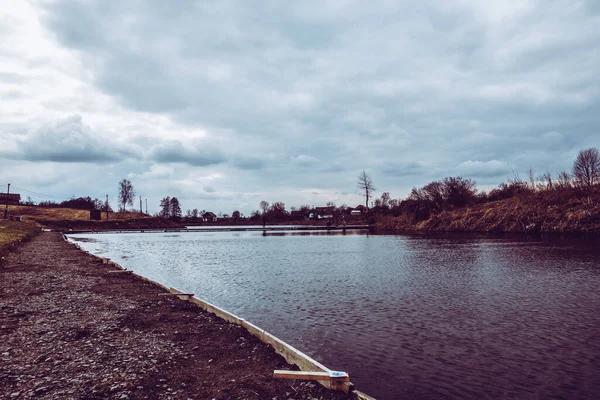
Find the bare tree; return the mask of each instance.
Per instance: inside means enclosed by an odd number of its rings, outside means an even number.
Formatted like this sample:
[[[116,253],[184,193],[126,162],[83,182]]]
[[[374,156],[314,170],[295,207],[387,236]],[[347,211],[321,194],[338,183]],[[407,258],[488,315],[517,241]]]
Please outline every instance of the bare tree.
[[[589,187],[600,181],[600,154],[596,148],[591,148],[580,151],[573,165],[573,175],[579,182],[581,184]]]
[[[269,208],[269,202],[263,200],[263,201],[260,202],[259,206],[262,211],[263,215],[266,214]]]
[[[381,196],[381,203],[382,207],[387,209],[389,206],[389,204],[391,197],[389,192],[383,192]]]
[[[125,211],[127,203],[128,204],[133,207],[133,200],[135,197],[135,191],[133,186],[130,180],[126,179],[122,179],[119,183],[119,193],[118,198],[121,205],[120,208],[121,211]]]
[[[269,207],[269,202],[263,200],[263,201],[260,202],[259,206],[262,211],[262,219],[263,229],[266,225],[266,222],[267,214]]]
[[[357,187],[365,198],[365,204],[368,211],[369,208],[369,199],[372,195],[375,190],[375,188],[372,182],[370,175],[363,170],[359,175],[357,179]]]

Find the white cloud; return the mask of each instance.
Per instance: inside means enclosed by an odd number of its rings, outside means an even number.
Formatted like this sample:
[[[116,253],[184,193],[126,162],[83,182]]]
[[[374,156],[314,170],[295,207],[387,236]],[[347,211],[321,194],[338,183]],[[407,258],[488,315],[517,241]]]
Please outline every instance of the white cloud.
[[[40,160],[70,184],[57,183],[52,175],[37,191],[70,197],[74,181],[82,192],[107,191],[122,177],[131,176],[150,198],[158,199],[173,192],[192,204],[199,195],[208,208],[255,207],[261,196],[291,205],[314,200],[306,193],[355,193],[355,175],[365,167],[373,175],[377,187],[400,197],[412,188],[456,172],[496,184],[505,178],[504,164],[523,172],[531,166],[538,171],[568,169],[578,149],[598,145],[600,122],[596,111],[600,105],[598,8],[591,1],[575,0],[505,2],[466,0],[407,2],[329,2],[248,4],[242,1],[163,4],[146,0],[125,4],[95,0],[84,2],[34,0],[0,8],[0,97],[4,99],[0,112],[0,163],[11,162],[11,178],[24,180],[37,166],[30,160]],[[84,161],[88,183],[70,171],[64,161]],[[204,187],[218,188],[218,192],[206,193]],[[69,116],[80,116],[79,122],[67,120]]]

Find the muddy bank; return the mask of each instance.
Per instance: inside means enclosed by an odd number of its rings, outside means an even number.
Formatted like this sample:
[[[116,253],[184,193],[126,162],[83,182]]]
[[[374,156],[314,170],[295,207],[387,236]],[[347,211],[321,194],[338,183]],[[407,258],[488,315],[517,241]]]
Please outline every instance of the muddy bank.
[[[8,255],[1,270],[0,311],[0,398],[148,399],[237,399],[341,399],[348,398],[345,393],[329,391],[312,382],[283,381],[272,379],[273,369],[290,369],[289,365],[269,347],[244,330],[177,298],[158,296],[159,288],[131,275],[108,273],[113,267],[101,264],[96,258],[80,251],[63,240],[60,234],[44,232]]]

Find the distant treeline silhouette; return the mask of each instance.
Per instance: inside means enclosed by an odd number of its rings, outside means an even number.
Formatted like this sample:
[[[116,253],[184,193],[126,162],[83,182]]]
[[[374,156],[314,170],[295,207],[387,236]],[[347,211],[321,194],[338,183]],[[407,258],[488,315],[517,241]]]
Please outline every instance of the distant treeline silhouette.
[[[48,201],[42,201],[37,204],[41,207],[56,208],[67,208],[83,210],[106,210],[106,202],[103,201],[96,198],[94,199],[88,196],[89,197],[84,197],[74,198],[60,202]],[[25,205],[36,205],[29,199],[22,203]],[[112,209],[109,204],[108,210],[112,212]]]
[[[477,184],[474,180],[461,177],[447,177],[440,180],[431,182],[420,188],[414,188],[406,199],[393,199],[388,191],[383,193],[380,198],[374,198],[372,193],[375,189],[369,175],[364,170],[358,178],[358,188],[366,200],[364,205],[353,207],[346,205],[336,206],[333,202],[329,202],[323,207],[313,207],[304,205],[286,210],[285,204],[279,201],[271,203],[263,200],[259,203],[259,208],[246,217],[237,209],[230,214],[214,214],[204,210],[192,209],[183,216],[180,201],[175,197],[166,197],[161,200],[160,211],[156,216],[184,222],[204,222],[227,221],[236,223],[243,220],[269,222],[301,221],[307,219],[327,219],[337,223],[357,221],[366,221],[373,223],[385,216],[402,217],[409,223],[416,223],[427,220],[433,215],[478,204],[489,203],[514,198],[527,198],[535,202],[556,205],[599,192],[600,182],[600,154],[596,148],[590,148],[579,152],[573,164],[571,172],[562,171],[554,178],[548,171],[536,177],[530,167],[527,180],[521,179],[518,173],[513,172],[514,176],[488,192],[477,190]],[[107,202],[89,196],[69,199],[61,202],[43,201],[37,204],[42,207],[106,210]],[[119,183],[119,198],[121,211],[128,204],[133,205],[134,189],[130,181],[124,180]],[[29,198],[23,205],[36,205]],[[371,205],[367,199],[371,199]]]

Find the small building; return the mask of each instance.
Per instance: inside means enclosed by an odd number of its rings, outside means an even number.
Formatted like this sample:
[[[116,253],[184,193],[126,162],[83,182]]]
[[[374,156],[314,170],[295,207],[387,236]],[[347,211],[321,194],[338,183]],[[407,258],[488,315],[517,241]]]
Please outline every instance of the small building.
[[[91,211],[90,209],[90,220],[96,220],[100,221],[101,219],[101,210],[92,209]]]
[[[203,221],[206,222],[217,222],[217,215],[209,211],[210,212],[205,212],[202,216]]]
[[[364,214],[367,210],[365,206],[363,205],[359,205],[350,211],[350,215],[351,215],[355,216]]]
[[[317,219],[329,219],[333,218],[334,212],[334,207],[315,207],[314,211],[313,209],[313,214],[316,218]]]
[[[20,203],[20,194],[14,193],[6,194],[8,193],[0,193],[0,205],[7,205],[5,204],[12,205],[19,205]]]

